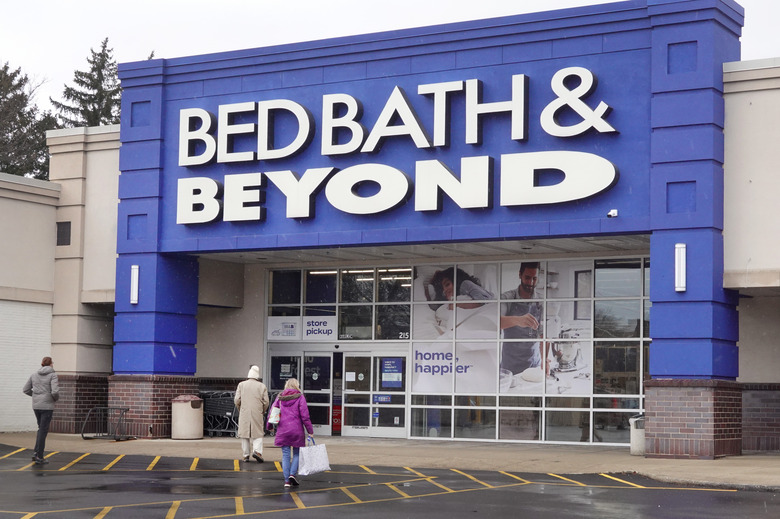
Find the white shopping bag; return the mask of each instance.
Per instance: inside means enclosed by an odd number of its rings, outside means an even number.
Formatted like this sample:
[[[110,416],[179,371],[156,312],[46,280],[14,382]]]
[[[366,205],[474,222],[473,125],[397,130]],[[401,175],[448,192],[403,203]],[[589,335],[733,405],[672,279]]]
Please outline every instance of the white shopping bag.
[[[305,476],[314,474],[330,470],[330,467],[326,447],[324,444],[316,445],[313,438],[309,437],[306,446],[299,449],[299,463],[298,474]],[[311,441],[311,445],[307,444]]]

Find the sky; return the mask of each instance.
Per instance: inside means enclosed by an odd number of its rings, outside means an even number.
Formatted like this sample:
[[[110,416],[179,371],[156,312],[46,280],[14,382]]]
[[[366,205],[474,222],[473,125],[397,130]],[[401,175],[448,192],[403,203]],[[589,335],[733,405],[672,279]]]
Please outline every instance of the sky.
[[[60,99],[65,84],[72,85],[74,70],[88,70],[87,59],[91,49],[98,50],[103,39],[107,37],[117,63],[146,60],[153,51],[155,58],[170,58],[406,28],[480,19],[554,9],[614,2],[608,0],[293,0],[21,0],[4,3],[0,16],[0,65],[7,61],[12,69],[21,68],[32,82],[39,85],[34,101],[43,109],[50,109],[49,97]],[[746,18],[742,39],[742,60],[780,57],[780,0],[736,0],[745,8]]]

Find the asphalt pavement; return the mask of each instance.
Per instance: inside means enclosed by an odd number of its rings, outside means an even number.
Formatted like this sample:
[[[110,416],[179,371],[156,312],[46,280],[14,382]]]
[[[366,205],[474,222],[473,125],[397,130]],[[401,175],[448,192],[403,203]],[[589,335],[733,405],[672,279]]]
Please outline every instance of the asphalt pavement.
[[[629,446],[610,446],[567,444],[563,445],[472,442],[462,441],[386,439],[344,437],[314,437],[318,442],[326,444],[331,464],[373,467],[407,467],[425,469],[491,470],[529,473],[588,474],[636,474],[663,482],[743,489],[780,490],[780,452],[762,453],[753,452],[714,460],[662,459],[631,455]],[[82,453],[126,455],[137,454],[168,457],[185,457],[220,460],[241,458],[240,440],[226,437],[181,440],[167,439],[139,439],[120,441],[109,439],[84,439],[79,435],[50,433],[46,445],[46,452]],[[0,444],[31,449],[35,442],[35,432],[0,433]],[[267,462],[281,461],[281,450],[273,445],[273,437],[265,437],[263,456]]]

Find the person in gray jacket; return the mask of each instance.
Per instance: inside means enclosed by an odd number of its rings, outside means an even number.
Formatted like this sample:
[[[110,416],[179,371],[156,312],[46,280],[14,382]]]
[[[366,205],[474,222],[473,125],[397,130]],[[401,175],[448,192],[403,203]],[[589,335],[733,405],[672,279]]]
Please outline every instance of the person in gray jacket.
[[[42,359],[41,367],[29,377],[23,388],[23,392],[32,398],[32,405],[38,425],[38,430],[32,459],[38,464],[45,464],[49,462],[44,457],[45,444],[56,401],[59,399],[59,389],[58,378],[53,368],[53,362],[51,357],[46,356]]]

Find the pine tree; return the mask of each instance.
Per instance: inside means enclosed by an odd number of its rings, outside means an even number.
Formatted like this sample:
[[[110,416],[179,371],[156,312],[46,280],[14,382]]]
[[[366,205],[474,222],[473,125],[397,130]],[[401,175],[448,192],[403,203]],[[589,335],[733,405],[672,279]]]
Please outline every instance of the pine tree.
[[[12,70],[7,62],[0,67],[0,172],[42,179],[48,179],[49,156],[46,141],[46,130],[58,128],[56,118],[49,112],[41,113],[33,103],[33,98],[36,88],[22,72],[20,68]]]
[[[86,59],[89,65],[89,71],[74,71],[73,86],[64,85],[63,99],[67,102],[59,102],[50,98],[51,103],[59,111],[58,116],[63,125],[71,127],[104,125],[119,123],[121,92],[117,75],[117,65],[113,57],[113,50],[108,47],[108,37],[102,41],[99,52],[90,49],[91,56]]]

